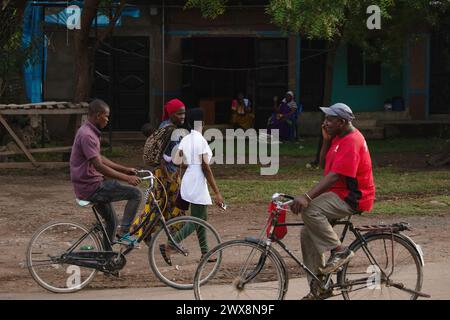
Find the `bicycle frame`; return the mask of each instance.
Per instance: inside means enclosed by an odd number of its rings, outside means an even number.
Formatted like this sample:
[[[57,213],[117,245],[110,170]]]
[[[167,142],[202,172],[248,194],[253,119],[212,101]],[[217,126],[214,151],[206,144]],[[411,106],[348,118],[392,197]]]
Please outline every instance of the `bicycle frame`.
[[[100,263],[99,261],[91,262],[94,260],[99,260],[99,256],[106,254],[107,260],[117,255],[126,255],[132,251],[135,247],[132,243],[128,245],[126,249],[122,252],[116,252],[112,251],[112,245],[118,243],[117,241],[111,241],[107,233],[98,211],[94,203],[92,207],[97,223],[84,235],[73,244],[61,257],[61,259],[70,259],[71,264],[95,268],[101,267],[104,263]],[[152,231],[157,224],[161,224],[170,242],[173,243],[174,247],[184,255],[187,255],[187,251],[177,243],[172,236],[167,226],[165,218],[159,205],[155,200],[155,196],[152,189],[154,185],[153,180],[151,180],[150,187],[145,191],[146,199],[151,195],[151,203],[157,207],[155,219],[147,226],[140,237],[135,241],[138,243],[142,242]],[[68,257],[79,244],[85,239],[92,234],[97,235],[95,234],[99,233],[106,238],[109,248],[104,248],[104,251],[98,252],[80,253],[75,256],[77,257]],[[149,213],[138,227],[130,235],[136,234],[146,223],[150,217]],[[100,260],[105,261],[104,256]],[[149,176],[154,179],[153,175]]]
[[[362,243],[362,249],[371,263],[378,267],[385,279],[389,279],[389,277],[392,273],[392,271],[388,275],[378,263],[368,247],[365,238],[368,234],[372,234],[374,232],[384,232],[388,231],[392,236],[397,235],[401,235],[400,233],[402,225],[399,230],[395,230],[391,227],[381,226],[375,226],[371,229],[367,229],[355,227],[351,221],[350,223],[351,215],[346,221],[337,221],[333,223],[333,226],[340,225],[345,225],[340,236],[340,241],[343,242],[346,236],[349,231],[354,234],[355,238],[350,247],[357,243]],[[332,274],[328,274],[323,280],[316,276],[316,274],[309,269],[282,241],[274,236],[274,230],[276,227],[289,226],[304,226],[304,222],[290,223],[278,223],[276,221],[272,225],[268,238],[265,243],[266,247],[270,247],[272,242],[277,243],[293,260],[319,284],[320,289],[325,290],[334,289],[332,288],[346,289],[340,283],[330,284]],[[249,281],[256,276],[252,274],[245,281]],[[361,279],[361,283],[366,283],[367,278]],[[372,231],[363,234],[361,231]],[[265,259],[259,261],[264,264]],[[257,273],[257,269],[253,271]],[[404,288],[404,290],[410,290],[405,288]],[[274,217],[275,220],[277,216]]]

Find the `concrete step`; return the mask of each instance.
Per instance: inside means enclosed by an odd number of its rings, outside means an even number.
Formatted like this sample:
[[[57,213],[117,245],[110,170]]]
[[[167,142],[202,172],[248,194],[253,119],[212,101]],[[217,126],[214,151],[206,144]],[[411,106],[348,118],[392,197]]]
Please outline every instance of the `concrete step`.
[[[377,125],[377,119],[355,119],[353,122],[353,123],[357,128],[362,127],[376,127]]]
[[[385,137],[385,132],[384,127],[356,127],[359,129],[366,139],[376,139],[374,140],[380,139],[384,139]]]
[[[146,137],[143,135],[141,131],[113,131],[112,134],[112,140],[113,142],[118,141],[145,141]],[[102,132],[102,138],[104,141],[108,141],[110,136],[109,132]]]
[[[371,119],[378,120],[407,120],[411,118],[409,112],[410,111],[379,111],[377,112],[355,112],[356,121],[357,120],[367,120]]]

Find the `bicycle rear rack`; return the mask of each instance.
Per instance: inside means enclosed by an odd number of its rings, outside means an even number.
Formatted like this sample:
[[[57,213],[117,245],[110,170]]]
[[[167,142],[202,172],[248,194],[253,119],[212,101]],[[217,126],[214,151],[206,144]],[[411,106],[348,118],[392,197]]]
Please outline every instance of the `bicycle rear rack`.
[[[396,223],[389,225],[367,225],[355,227],[355,230],[363,232],[391,232],[396,233],[407,230],[411,230],[409,223],[403,222],[399,222],[401,223]]]

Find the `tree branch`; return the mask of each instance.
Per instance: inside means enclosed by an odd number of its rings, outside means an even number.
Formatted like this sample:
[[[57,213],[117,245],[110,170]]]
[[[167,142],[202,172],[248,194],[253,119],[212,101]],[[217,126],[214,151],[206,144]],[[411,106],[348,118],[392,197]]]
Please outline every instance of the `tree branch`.
[[[118,20],[119,19],[126,4],[125,0],[120,0],[120,5],[118,9],[115,13],[114,17],[111,21],[111,18],[107,28],[98,38],[95,45],[94,50],[94,52],[98,50],[100,46],[104,41],[109,34],[113,31]]]

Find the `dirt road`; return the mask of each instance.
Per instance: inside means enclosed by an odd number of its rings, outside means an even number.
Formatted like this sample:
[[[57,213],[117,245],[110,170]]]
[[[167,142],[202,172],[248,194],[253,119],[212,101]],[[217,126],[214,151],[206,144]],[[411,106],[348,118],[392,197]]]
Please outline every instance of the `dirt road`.
[[[5,300],[16,299],[27,300],[31,299],[54,300],[138,300],[194,300],[194,295],[192,290],[178,290],[166,287],[151,287],[149,288],[133,288],[119,289],[97,290],[83,290],[79,292],[71,294],[55,294],[46,292],[43,290],[38,290],[34,292],[24,293],[0,293],[0,299],[7,299]],[[431,295],[431,299],[436,300],[446,300],[450,299],[450,262],[441,262],[439,263],[426,263],[424,270],[424,279],[423,292]],[[290,279],[288,292],[285,299],[290,300],[296,300],[304,296],[308,291],[305,278],[297,278],[295,279]],[[342,296],[338,296],[332,299],[338,300],[342,300]],[[217,290],[219,291],[227,286],[222,286]]]
[[[35,283],[29,274],[25,264],[25,254],[28,243],[34,231],[40,226],[50,221],[61,220],[69,220],[87,224],[94,219],[90,209],[80,208],[75,204],[72,187],[67,172],[59,171],[57,172],[41,172],[30,175],[0,175],[0,252],[0,298],[28,297],[54,298],[58,296],[49,295]],[[450,263],[450,213],[446,214],[419,216],[384,216],[370,213],[353,218],[355,225],[387,223],[407,221],[414,227],[414,231],[406,233],[423,247],[426,265],[431,267],[427,272],[437,278],[430,278],[430,289],[437,294],[433,298],[450,298],[447,286],[450,281],[439,281],[439,275],[447,270]],[[178,297],[179,292],[172,296],[171,290],[163,286],[150,270],[148,265],[147,248],[144,244],[141,250],[134,251],[127,258],[127,264],[121,272],[121,277],[117,279],[98,275],[86,291],[79,293],[114,299],[131,297],[139,298],[142,292],[150,292],[146,299],[154,296],[172,298]],[[209,208],[209,220],[219,232],[223,240],[228,240],[258,235],[267,218],[266,203],[251,203],[244,206],[230,204],[226,212],[214,207]],[[290,228],[286,239],[287,245],[300,257],[299,229]],[[123,211],[124,202],[115,206],[119,217]],[[97,291],[107,289],[126,289],[127,295],[123,295],[121,290],[108,291]],[[289,214],[288,220],[294,220],[299,218]],[[294,297],[301,295],[293,292]],[[430,266],[442,266],[436,269]]]

